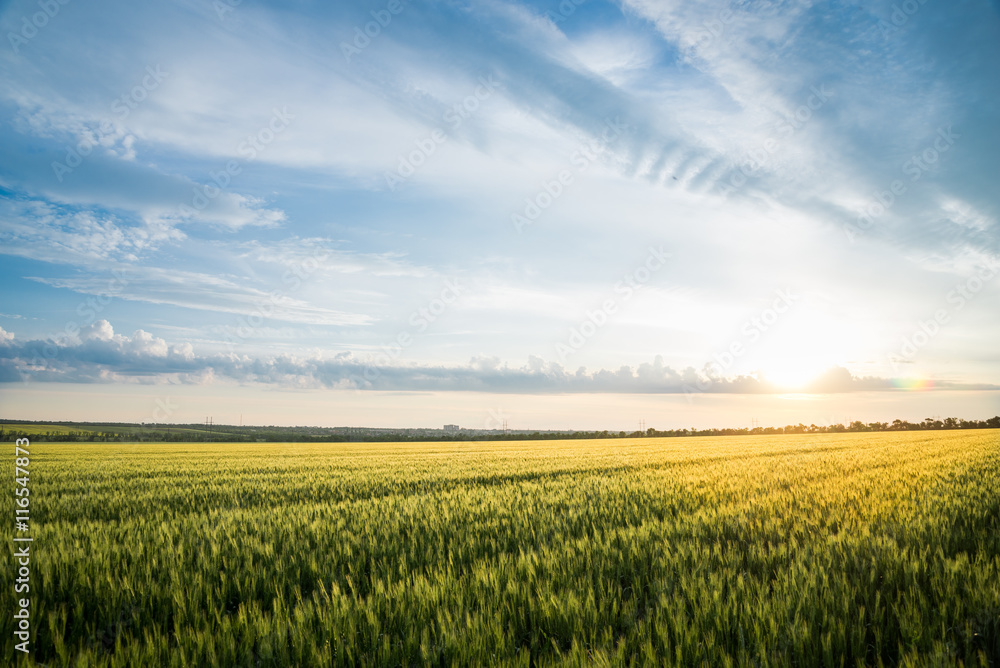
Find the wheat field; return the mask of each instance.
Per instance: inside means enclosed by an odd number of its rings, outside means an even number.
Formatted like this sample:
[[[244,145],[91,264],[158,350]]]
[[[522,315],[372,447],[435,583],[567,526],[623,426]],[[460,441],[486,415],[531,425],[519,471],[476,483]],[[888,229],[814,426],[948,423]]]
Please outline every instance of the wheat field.
[[[865,434],[484,443],[336,444],[46,444],[31,447],[33,660],[47,665],[134,666],[652,665],[731,666],[999,665],[1000,661],[1000,431],[978,430]],[[13,592],[13,569],[4,569],[2,590]],[[13,478],[13,458],[4,458],[4,475]],[[8,632],[3,655],[16,655]]]

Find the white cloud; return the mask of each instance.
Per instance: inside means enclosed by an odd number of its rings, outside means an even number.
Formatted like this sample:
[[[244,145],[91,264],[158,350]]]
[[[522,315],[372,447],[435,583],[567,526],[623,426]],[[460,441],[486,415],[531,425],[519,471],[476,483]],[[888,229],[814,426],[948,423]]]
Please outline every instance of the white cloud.
[[[65,382],[121,382],[139,378],[149,382],[197,384],[223,378],[244,383],[306,388],[331,388],[388,391],[458,391],[541,394],[566,393],[719,394],[767,394],[785,391],[753,376],[709,377],[690,368],[678,371],[665,365],[661,357],[633,368],[624,364],[616,370],[600,369],[590,373],[581,367],[572,373],[559,364],[531,355],[523,366],[510,366],[497,358],[475,357],[466,366],[440,366],[385,364],[363,360],[346,353],[334,357],[287,355],[256,357],[235,354],[198,356],[189,345],[171,346],[165,340],[139,329],[131,337],[115,334],[109,322],[102,320],[87,328],[78,340],[63,339],[59,342],[32,340],[15,342],[9,334],[0,337],[0,364],[7,372],[2,378]],[[803,392],[823,394],[894,389],[889,379],[853,377],[847,369],[836,367],[819,377]],[[941,381],[940,389],[1000,389],[989,385],[964,385]]]
[[[293,296],[286,290],[267,290],[251,287],[230,278],[206,273],[172,270],[166,268],[135,266],[126,270],[121,283],[114,292],[114,296],[126,300],[249,316],[255,318],[307,324],[338,325],[366,325],[372,321],[371,316],[326,308],[309,303]],[[107,294],[108,279],[104,277],[70,278],[54,278],[34,277],[33,280],[55,287],[68,289],[85,294]]]
[[[125,225],[113,215],[87,211],[71,211],[40,200],[6,200],[0,206],[0,237],[4,253],[60,264],[91,265],[109,262],[136,262],[141,256],[166,244],[182,239],[183,235],[178,231],[166,226],[155,224]]]
[[[102,319],[84,327],[80,331],[79,338],[83,341],[113,341],[115,336],[113,329],[109,321]]]

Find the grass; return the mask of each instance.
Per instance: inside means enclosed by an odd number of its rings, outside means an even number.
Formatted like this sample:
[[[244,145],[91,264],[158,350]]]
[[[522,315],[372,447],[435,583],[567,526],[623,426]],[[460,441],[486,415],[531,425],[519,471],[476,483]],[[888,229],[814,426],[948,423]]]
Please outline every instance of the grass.
[[[1000,659],[1000,431],[975,431],[493,443],[88,445],[40,443],[31,447],[34,659],[52,665],[138,666],[439,665],[698,665],[721,666],[999,665]],[[13,591],[12,567],[0,573],[4,592]],[[13,456],[0,463],[7,480],[13,476]],[[8,632],[3,656],[15,654]]]

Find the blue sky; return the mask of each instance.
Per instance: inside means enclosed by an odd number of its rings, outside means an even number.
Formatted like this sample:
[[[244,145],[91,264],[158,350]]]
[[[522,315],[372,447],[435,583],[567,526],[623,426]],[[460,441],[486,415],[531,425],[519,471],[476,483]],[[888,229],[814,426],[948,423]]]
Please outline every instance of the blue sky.
[[[742,424],[751,415],[776,421],[917,418],[940,413],[983,418],[1000,412],[998,187],[1000,11],[996,2],[598,2],[251,2],[77,3],[5,2],[2,11],[0,159],[0,412],[9,417],[198,421],[209,413],[232,423],[242,411],[270,423],[484,426],[505,405],[513,427],[632,427],[639,417],[659,427]]]

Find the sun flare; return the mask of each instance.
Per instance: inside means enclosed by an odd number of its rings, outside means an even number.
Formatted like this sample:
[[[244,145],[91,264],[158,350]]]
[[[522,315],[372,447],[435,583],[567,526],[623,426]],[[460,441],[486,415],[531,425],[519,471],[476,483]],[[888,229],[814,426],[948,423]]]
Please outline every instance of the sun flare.
[[[804,390],[835,364],[815,358],[803,357],[788,357],[769,362],[761,368],[759,372],[761,379],[771,383],[784,390]]]

